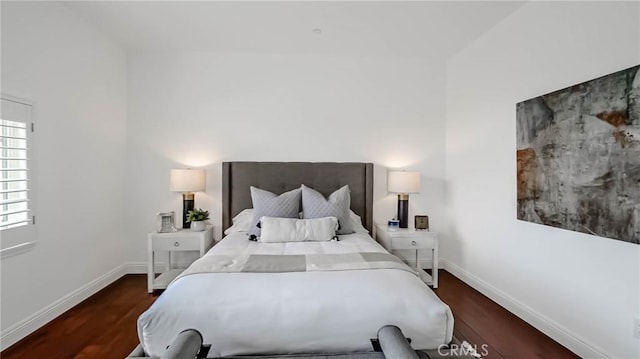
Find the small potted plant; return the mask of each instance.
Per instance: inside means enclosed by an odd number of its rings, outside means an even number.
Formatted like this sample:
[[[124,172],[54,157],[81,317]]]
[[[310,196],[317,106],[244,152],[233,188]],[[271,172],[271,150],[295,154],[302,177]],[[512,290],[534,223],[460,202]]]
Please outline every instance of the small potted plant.
[[[209,211],[205,211],[201,209],[195,209],[189,211],[187,215],[187,222],[189,222],[191,231],[204,231],[206,227],[205,221],[209,219]]]

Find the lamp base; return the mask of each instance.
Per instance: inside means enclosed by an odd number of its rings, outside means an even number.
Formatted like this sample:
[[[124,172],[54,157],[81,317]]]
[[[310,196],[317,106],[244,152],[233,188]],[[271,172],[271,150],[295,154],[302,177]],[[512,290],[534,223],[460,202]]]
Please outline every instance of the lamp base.
[[[408,228],[408,215],[409,211],[408,208],[409,198],[408,194],[398,194],[397,217],[400,222],[399,227],[402,228]]]
[[[183,224],[182,229],[186,229],[190,228],[190,222],[187,222],[187,218],[188,212],[194,209],[195,196],[194,193],[183,193]]]

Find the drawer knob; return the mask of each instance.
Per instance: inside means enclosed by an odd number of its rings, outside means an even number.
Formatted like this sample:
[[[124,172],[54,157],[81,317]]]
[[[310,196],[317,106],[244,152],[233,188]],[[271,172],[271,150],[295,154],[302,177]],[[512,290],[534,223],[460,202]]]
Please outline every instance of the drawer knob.
[[[177,241],[175,243],[174,241],[174,246],[177,247],[181,244]]]
[[[416,241],[412,241],[412,245],[415,246],[417,245]]]

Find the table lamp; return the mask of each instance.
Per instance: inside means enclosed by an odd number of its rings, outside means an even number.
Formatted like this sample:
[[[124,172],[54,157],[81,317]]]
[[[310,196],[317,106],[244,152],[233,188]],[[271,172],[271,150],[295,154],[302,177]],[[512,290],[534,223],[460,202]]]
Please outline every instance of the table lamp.
[[[205,191],[205,171],[201,169],[172,169],[170,176],[170,191],[177,192],[181,192],[183,197],[183,229],[190,228],[190,224],[187,220],[187,215],[189,211],[194,209],[195,194],[192,192]]]
[[[408,171],[389,171],[388,176],[388,192],[394,193],[398,193],[397,218],[400,222],[400,228],[408,228],[408,209],[409,193],[420,193],[420,172]]]

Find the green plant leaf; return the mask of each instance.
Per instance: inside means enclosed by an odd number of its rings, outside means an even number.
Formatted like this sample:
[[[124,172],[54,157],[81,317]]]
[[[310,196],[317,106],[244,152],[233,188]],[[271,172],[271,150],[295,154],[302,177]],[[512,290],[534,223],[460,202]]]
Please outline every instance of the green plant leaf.
[[[200,208],[196,209],[194,209],[189,211],[187,216],[187,220],[188,222],[197,221],[205,221],[209,219],[210,215],[209,211],[206,211]]]

